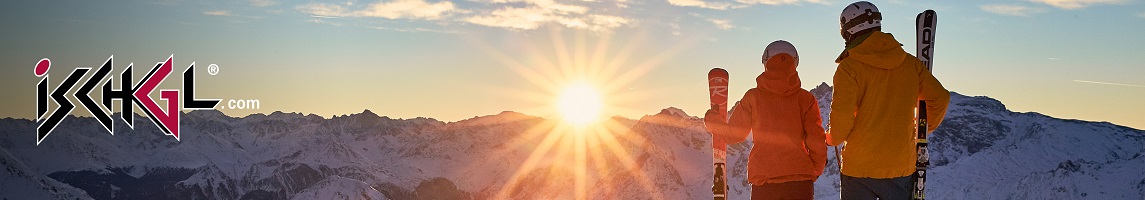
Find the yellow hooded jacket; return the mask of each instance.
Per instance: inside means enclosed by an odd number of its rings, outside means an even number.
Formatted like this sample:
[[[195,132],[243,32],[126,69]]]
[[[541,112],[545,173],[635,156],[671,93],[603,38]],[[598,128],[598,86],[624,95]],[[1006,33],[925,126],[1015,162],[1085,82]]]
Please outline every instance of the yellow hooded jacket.
[[[916,151],[916,133],[915,110],[919,100],[927,102],[928,131],[934,130],[943,121],[949,101],[949,93],[920,61],[915,57],[902,50],[901,45],[892,35],[878,31],[874,31],[858,44],[845,50],[837,61],[839,65],[833,79],[835,85],[830,117],[830,127],[827,143],[834,146],[844,142],[848,142],[842,153],[842,174],[854,177],[867,178],[893,178],[907,176],[915,171]]]

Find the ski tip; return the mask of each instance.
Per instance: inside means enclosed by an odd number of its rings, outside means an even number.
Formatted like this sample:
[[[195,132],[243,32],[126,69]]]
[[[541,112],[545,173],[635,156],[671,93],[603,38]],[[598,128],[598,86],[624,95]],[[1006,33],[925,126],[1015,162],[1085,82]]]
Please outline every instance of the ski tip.
[[[937,15],[936,11],[928,9],[920,13],[916,16],[916,23],[921,23],[924,21],[933,21],[935,20]]]
[[[713,68],[709,71],[709,75],[717,75],[717,74],[725,76],[729,73],[727,71],[721,68]]]
[[[928,16],[931,17],[936,16],[936,11],[929,9],[922,12],[918,15],[920,18],[924,16]]]

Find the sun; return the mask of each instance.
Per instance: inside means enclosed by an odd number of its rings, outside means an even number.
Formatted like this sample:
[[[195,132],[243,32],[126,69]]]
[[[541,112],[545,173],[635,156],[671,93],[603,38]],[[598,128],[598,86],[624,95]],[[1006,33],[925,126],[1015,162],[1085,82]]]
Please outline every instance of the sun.
[[[601,92],[586,83],[578,82],[564,88],[557,98],[556,106],[563,119],[563,120],[576,126],[584,126],[594,122],[599,121],[603,104]]]
[[[635,192],[647,193],[654,199],[667,199],[641,166],[637,153],[646,140],[643,135],[632,134],[632,121],[607,116],[621,116],[625,113],[645,113],[631,106],[644,104],[655,98],[662,89],[637,84],[642,77],[687,48],[690,40],[684,40],[671,47],[654,51],[640,48],[643,44],[656,42],[640,36],[613,41],[612,34],[600,34],[572,30],[573,36],[566,36],[561,28],[550,29],[548,40],[540,39],[534,42],[528,42],[511,52],[504,52],[502,46],[489,44],[487,38],[473,38],[474,43],[502,65],[517,73],[524,84],[514,84],[510,87],[490,86],[489,91],[501,94],[513,101],[518,101],[527,107],[513,110],[539,115],[539,121],[525,120],[537,123],[521,134],[509,138],[503,146],[507,149],[531,149],[524,161],[518,164],[507,181],[496,190],[491,199],[561,199],[620,198],[622,194],[614,189],[634,184],[637,188]],[[534,180],[546,180],[564,188],[544,192],[545,197],[531,192],[536,186]],[[502,151],[489,157],[506,156]]]

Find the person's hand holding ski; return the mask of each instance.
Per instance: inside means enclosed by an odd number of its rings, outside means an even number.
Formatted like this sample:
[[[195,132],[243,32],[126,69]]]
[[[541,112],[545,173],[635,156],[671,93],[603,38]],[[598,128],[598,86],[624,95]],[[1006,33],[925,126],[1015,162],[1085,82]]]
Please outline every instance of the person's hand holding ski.
[[[723,129],[724,126],[728,126],[724,116],[721,115],[717,110],[713,109],[708,109],[704,117],[705,126],[709,133],[713,135],[713,136],[718,135],[717,132]]]

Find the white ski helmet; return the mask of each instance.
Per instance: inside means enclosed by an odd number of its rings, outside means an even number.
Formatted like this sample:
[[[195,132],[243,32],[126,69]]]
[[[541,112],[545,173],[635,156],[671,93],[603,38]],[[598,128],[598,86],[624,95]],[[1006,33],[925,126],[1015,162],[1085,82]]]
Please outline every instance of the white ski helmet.
[[[881,14],[875,5],[866,1],[860,1],[851,4],[844,8],[840,17],[840,21],[841,33],[844,39],[849,40],[853,34],[865,30],[877,27],[881,27]]]
[[[793,57],[795,66],[798,66],[799,62],[799,57],[796,48],[790,43],[786,41],[782,40],[778,40],[769,44],[765,49],[763,54],[763,58],[762,63],[766,64],[769,58],[778,55],[782,53],[786,53]]]

